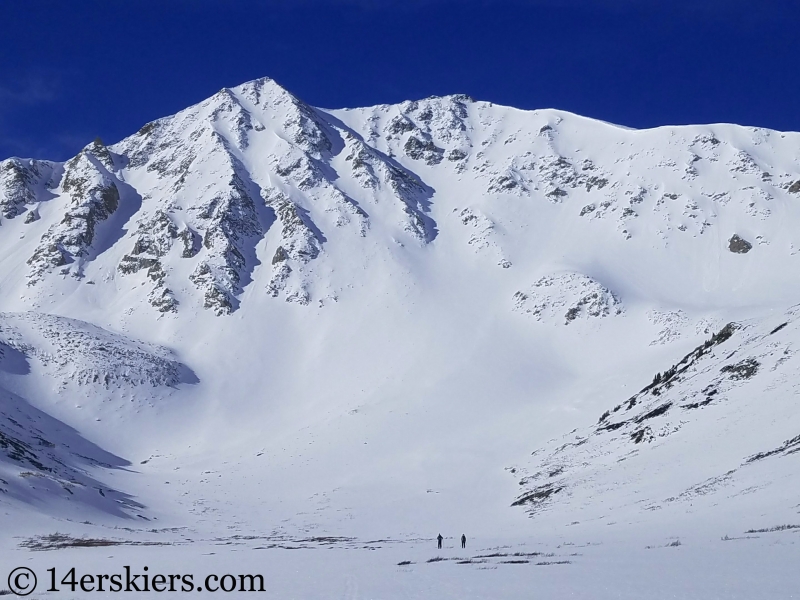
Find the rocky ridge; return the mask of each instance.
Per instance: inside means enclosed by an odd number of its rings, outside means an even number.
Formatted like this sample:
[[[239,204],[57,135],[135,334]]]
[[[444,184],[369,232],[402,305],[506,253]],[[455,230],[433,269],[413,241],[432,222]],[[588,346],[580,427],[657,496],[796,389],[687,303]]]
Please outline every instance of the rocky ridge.
[[[792,307],[782,318],[729,323],[667,369],[654,375],[651,382],[629,398],[603,412],[593,426],[576,429],[563,436],[555,438],[533,452],[529,463],[510,468],[522,489],[513,505],[522,507],[533,516],[542,512],[570,507],[574,510],[601,502],[623,505],[629,503],[645,511],[659,510],[676,503],[688,502],[726,487],[728,496],[756,492],[750,485],[753,478],[762,482],[757,489],[769,488],[769,477],[754,475],[753,470],[800,450],[798,438],[774,439],[774,447],[761,448],[762,441],[755,434],[771,429],[761,427],[774,418],[770,410],[751,398],[756,389],[768,389],[771,397],[784,397],[793,393],[792,374],[797,368],[792,339],[798,325],[798,307]],[[736,435],[740,445],[734,455],[726,453],[715,461],[695,456],[695,463],[705,468],[698,475],[686,464],[687,474],[670,482],[669,495],[658,496],[658,492],[638,490],[651,474],[662,469],[669,456],[680,456],[680,446],[687,443],[700,430],[707,444],[723,448],[729,436]],[[749,436],[754,436],[756,446],[751,450]]]
[[[732,126],[702,126],[637,132],[555,111],[519,111],[458,95],[358,109],[330,111],[310,107],[266,77],[229,89],[177,114],[146,124],[136,134],[108,147],[98,139],[65,164],[9,158],[0,165],[0,212],[10,221],[24,212],[36,241],[29,250],[26,284],[40,298],[54,282],[67,276],[99,286],[112,281],[120,290],[144,287],[155,315],[179,313],[182,306],[200,306],[221,317],[238,310],[244,290],[255,284],[264,295],[304,304],[347,287],[347,281],[321,281],[320,273],[336,269],[316,266],[329,244],[367,247],[389,243],[425,247],[439,238],[447,212],[453,210],[462,226],[465,245],[506,270],[517,262],[504,239],[515,226],[513,211],[528,211],[526,218],[558,218],[603,245],[607,239],[631,243],[631,249],[710,248],[767,260],[758,249],[777,243],[792,255],[800,244],[773,237],[771,224],[792,215],[800,189],[800,166],[787,150],[800,144],[796,135]],[[582,296],[565,309],[571,316],[614,313],[620,299],[601,284],[596,305]],[[542,314],[523,300],[545,284],[543,280],[514,298],[517,311]],[[560,296],[570,295],[575,282],[559,276],[547,285],[561,287]],[[107,270],[106,261],[115,261],[116,276]],[[601,152],[592,140],[603,139]]]

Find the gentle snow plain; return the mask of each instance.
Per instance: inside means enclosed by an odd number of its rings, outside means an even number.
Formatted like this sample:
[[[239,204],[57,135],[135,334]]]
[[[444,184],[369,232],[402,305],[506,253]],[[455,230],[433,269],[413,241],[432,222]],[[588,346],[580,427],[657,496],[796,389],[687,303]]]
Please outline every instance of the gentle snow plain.
[[[108,147],[98,140],[67,163],[13,159],[0,162],[0,567],[0,591],[13,567],[31,567],[41,582],[33,597],[116,597],[116,593],[46,592],[48,567],[98,575],[149,568],[150,573],[263,574],[267,598],[795,598],[800,502],[796,345],[800,342],[800,135],[724,124],[634,131],[555,110],[523,111],[456,96],[351,110],[323,110],[308,106],[267,78],[231,88]]]

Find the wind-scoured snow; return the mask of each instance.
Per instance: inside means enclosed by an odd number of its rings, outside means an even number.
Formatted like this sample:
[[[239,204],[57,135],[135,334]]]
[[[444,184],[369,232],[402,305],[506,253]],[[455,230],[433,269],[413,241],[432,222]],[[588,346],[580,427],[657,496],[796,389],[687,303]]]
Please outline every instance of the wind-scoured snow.
[[[191,379],[188,369],[174,358],[171,352],[165,348],[137,341],[82,321],[40,313],[30,312],[26,313],[0,313],[0,339],[5,346],[22,354],[27,359],[36,359],[49,375],[66,387],[70,385],[83,386],[95,384],[108,388],[112,386],[173,386]]]

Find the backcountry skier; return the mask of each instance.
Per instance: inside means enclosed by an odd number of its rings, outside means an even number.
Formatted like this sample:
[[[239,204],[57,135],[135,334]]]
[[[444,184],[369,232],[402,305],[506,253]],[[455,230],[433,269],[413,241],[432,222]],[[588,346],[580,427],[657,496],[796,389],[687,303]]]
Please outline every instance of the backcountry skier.
[[[465,548],[467,539],[465,534],[462,534],[461,538],[461,542],[462,548],[463,550]]]
[[[438,544],[438,549],[441,549],[442,547],[443,536],[440,534],[439,533],[437,538]]]

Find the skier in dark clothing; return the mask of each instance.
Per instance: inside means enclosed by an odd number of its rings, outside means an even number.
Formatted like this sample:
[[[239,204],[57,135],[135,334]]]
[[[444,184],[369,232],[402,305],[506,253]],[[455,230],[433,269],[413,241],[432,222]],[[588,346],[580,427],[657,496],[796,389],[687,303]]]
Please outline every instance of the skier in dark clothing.
[[[442,547],[443,536],[440,533],[437,538],[438,544],[438,549],[441,549]]]
[[[467,538],[466,538],[465,534],[462,534],[461,539],[462,550],[463,549],[464,549],[466,545]]]

